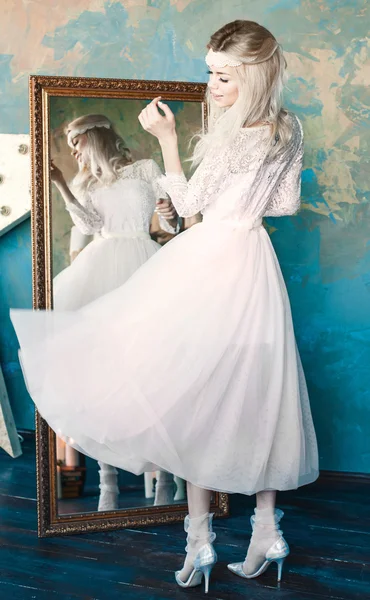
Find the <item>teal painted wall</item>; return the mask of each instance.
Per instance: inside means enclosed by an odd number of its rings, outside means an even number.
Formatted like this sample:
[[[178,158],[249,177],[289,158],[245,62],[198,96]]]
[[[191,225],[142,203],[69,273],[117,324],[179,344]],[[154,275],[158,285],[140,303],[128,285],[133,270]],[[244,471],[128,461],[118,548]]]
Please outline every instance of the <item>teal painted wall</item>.
[[[34,411],[33,404],[28,395],[20,369],[18,358],[18,345],[9,316],[9,307],[20,308],[27,308],[32,306],[32,275],[31,252],[30,219],[27,220],[0,238],[0,358],[9,397],[17,427],[24,429],[34,429]]]
[[[13,9],[7,12],[0,25],[0,133],[24,133],[28,131],[28,103],[27,78],[30,73],[152,79],[206,81],[205,46],[211,33],[225,23],[236,18],[257,20],[271,29],[284,47],[291,76],[285,104],[297,113],[303,121],[306,137],[305,169],[303,175],[303,206],[298,217],[269,220],[271,237],[280,260],[290,295],[298,342],[306,372],[320,448],[321,468],[336,470],[370,472],[370,319],[369,315],[370,283],[369,145],[370,70],[369,10],[367,0],[252,0],[248,2],[215,0],[129,0],[104,2],[100,0],[73,0],[30,3],[20,10],[17,1],[13,0]],[[24,224],[0,240],[0,261],[5,273],[1,285],[1,312],[4,325],[0,334],[1,359],[18,425],[32,427],[32,411],[17,368],[16,344],[6,317],[9,306],[31,305],[29,238],[28,225]],[[9,250],[17,266],[9,277],[10,265]]]

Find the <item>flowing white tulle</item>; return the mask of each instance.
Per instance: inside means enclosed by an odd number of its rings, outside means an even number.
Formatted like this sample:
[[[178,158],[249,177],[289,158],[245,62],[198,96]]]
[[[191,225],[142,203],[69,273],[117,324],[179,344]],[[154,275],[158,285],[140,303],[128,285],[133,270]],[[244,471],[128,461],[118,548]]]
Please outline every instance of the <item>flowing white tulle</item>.
[[[134,274],[126,285],[76,312],[54,314],[17,311],[12,315],[22,347],[22,360],[29,390],[41,414],[53,428],[72,438],[90,455],[110,464],[137,473],[162,468],[194,483],[213,489],[251,493],[259,489],[296,487],[315,476],[312,452],[315,446],[306,390],[298,376],[296,348],[286,292],[267,233],[262,229],[249,231],[223,226],[217,231],[206,224],[199,224],[167,245]]]
[[[77,311],[59,313],[12,311],[12,318],[21,344],[21,358],[29,391],[41,414],[53,429],[73,438],[77,446],[92,457],[137,474],[162,469],[200,486],[215,490],[250,494],[265,489],[291,489],[315,480],[318,474],[316,441],[305,382],[295,341],[289,302],[284,282],[269,236],[251,209],[247,217],[238,202],[252,180],[250,166],[243,185],[240,177],[225,189],[204,212],[204,221],[174,239],[145,263],[124,285]],[[288,206],[284,189],[278,191]],[[293,205],[297,202],[295,189],[291,199]]]
[[[74,260],[72,264],[57,275],[53,282],[54,294],[54,308],[59,311],[76,310],[94,300],[115,289],[127,281],[135,271],[160,249],[160,245],[150,239],[149,233],[145,236],[133,232],[129,235],[113,238],[98,238],[89,243]]]

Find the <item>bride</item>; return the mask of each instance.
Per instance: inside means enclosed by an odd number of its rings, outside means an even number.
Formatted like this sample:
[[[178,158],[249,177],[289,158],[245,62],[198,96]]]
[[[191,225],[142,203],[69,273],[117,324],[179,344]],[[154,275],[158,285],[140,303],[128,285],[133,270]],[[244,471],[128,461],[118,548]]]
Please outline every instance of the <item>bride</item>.
[[[209,70],[208,98],[210,109],[210,128],[195,147],[194,161],[200,165],[189,182],[183,174],[178,152],[175,117],[158,97],[139,116],[140,122],[160,143],[167,174],[158,180],[169,194],[180,216],[188,217],[202,211],[203,221],[175,238],[144,264],[124,285],[75,312],[11,311],[20,343],[23,368],[31,396],[50,426],[73,438],[87,454],[136,473],[162,468],[188,481],[187,554],[182,570],[175,574],[180,587],[198,586],[205,576],[206,589],[216,557],[210,510],[210,490],[257,495],[257,505],[252,520],[253,532],[245,561],[228,566],[242,578],[258,577],[272,562],[278,563],[278,579],[289,548],[278,526],[283,513],[275,508],[276,490],[293,489],[314,481],[318,475],[317,447],[304,376],[295,340],[288,295],[274,250],[261,218],[294,214],[299,207],[303,144],[302,128],[298,118],[281,107],[285,63],[281,48],[272,33],[257,23],[242,20],[227,24],[211,36],[206,59]]]

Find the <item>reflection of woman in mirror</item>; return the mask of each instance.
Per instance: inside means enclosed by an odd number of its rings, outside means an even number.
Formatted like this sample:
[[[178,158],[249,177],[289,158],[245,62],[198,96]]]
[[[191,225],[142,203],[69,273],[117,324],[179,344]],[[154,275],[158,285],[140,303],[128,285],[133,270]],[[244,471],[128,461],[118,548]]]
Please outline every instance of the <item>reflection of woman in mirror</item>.
[[[245,579],[259,576],[273,561],[279,565],[279,576],[289,550],[278,526],[283,513],[275,508],[276,490],[293,489],[314,481],[318,475],[317,447],[305,381],[295,341],[289,299],[273,247],[261,219],[265,216],[293,215],[299,207],[303,144],[302,127],[297,117],[282,108],[281,97],[286,63],[280,46],[270,32],[253,21],[236,21],[215,32],[208,45],[210,128],[196,145],[194,159],[200,165],[188,183],[183,173],[178,152],[175,118],[168,106],[156,99],[139,116],[142,126],[159,140],[167,173],[161,180],[180,216],[187,217],[202,211],[203,221],[171,241],[120,288],[75,313],[14,313],[13,318],[21,342],[23,363],[32,396],[41,413],[55,430],[59,427],[86,452],[139,474],[154,464],[187,480],[189,512],[185,525],[188,536],[186,563],[175,579],[181,587],[195,586],[208,579],[216,559],[209,490],[257,495],[257,506],[252,518],[253,532],[245,561],[229,566],[232,571]],[[71,383],[63,374],[74,370]],[[67,397],[69,410],[64,416]]]
[[[52,161],[51,179],[60,192],[73,221],[82,234],[95,235],[95,239],[78,255],[72,265],[58,274],[54,280],[54,307],[59,310],[74,310],[114,289],[126,281],[133,272],[159,249],[159,245],[150,238],[149,230],[154,210],[158,213],[162,229],[171,233],[178,232],[177,216],[171,203],[156,182],[161,173],[159,168],[153,160],[132,161],[131,154],[107,117],[93,114],[80,117],[69,124],[67,131],[68,143],[77,162],[79,170],[71,185],[67,184],[63,174]]]
[[[161,228],[170,233],[178,232],[177,215],[171,203],[156,182],[161,170],[153,160],[132,161],[131,154],[107,117],[101,115],[89,114],[76,119],[67,127],[67,139],[79,169],[71,185],[67,184],[62,173],[52,161],[51,179],[61,193],[74,224],[71,235],[72,264],[55,277],[53,283],[54,308],[58,310],[75,310],[121,285],[147,260],[161,247],[150,238],[149,229],[153,214],[156,209]],[[100,493],[98,510],[115,510],[118,506],[117,469],[100,461]],[[156,485],[157,503],[173,486],[173,481],[167,481],[169,475],[160,473]],[[85,236],[95,236],[87,246]]]

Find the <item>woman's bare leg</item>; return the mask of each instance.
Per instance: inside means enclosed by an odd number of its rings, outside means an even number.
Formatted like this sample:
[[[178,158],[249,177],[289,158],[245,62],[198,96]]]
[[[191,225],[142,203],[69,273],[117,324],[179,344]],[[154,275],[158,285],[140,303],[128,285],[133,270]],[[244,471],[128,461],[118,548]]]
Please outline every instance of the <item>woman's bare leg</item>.
[[[259,510],[264,510],[269,511],[274,514],[276,503],[276,490],[267,490],[256,493],[256,508]]]
[[[189,514],[190,518],[194,518],[199,517],[209,512],[210,508],[211,496],[212,492],[203,488],[198,487],[191,483],[187,481],[187,494]]]

